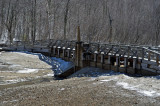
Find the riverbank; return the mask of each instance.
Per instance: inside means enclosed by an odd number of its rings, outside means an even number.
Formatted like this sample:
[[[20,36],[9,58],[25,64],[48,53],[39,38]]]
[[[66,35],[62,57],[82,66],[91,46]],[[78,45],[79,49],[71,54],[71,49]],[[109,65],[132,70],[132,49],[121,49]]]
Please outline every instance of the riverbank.
[[[150,77],[132,77],[124,74],[118,73],[111,71],[102,70],[97,68],[89,67],[83,69],[74,74],[67,79],[61,80],[54,80],[53,75],[53,71],[51,70],[51,66],[40,60],[36,55],[21,53],[6,52],[2,52],[0,56],[1,64],[0,79],[1,83],[0,88],[0,105],[5,106],[11,106],[15,105],[22,106],[37,106],[41,105],[52,106],[83,106],[87,105],[92,106],[128,106],[133,105],[144,106],[148,105],[159,106],[160,104],[160,76]],[[11,83],[6,83],[5,80],[14,80],[18,78],[21,79],[26,79],[18,82]]]
[[[35,106],[39,105],[56,106],[82,106],[86,105],[93,106],[125,106],[134,105],[143,106],[150,105],[159,106],[160,104],[159,100],[160,98],[158,95],[154,96],[152,95],[148,95],[141,93],[140,93],[135,90],[127,89],[123,87],[126,85],[117,85],[117,81],[109,81],[104,78],[92,78],[83,77],[79,78],[73,78],[64,80],[60,80],[40,83],[41,84],[24,85],[19,87],[15,87],[2,90],[0,94],[1,105],[11,106],[15,105],[24,106]]]
[[[44,62],[40,60],[38,55],[29,54],[21,52],[1,52],[0,57],[0,86],[4,86],[7,85],[12,84],[12,85],[17,83],[26,81],[30,81],[34,79],[43,78],[50,78],[54,76],[54,74],[52,70],[52,66],[51,66]]]

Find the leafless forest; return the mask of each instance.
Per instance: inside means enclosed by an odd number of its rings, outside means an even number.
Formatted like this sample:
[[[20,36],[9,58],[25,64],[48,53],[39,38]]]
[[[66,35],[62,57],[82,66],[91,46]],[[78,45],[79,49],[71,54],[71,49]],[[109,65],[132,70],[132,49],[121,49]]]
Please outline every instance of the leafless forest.
[[[82,40],[86,42],[116,43],[131,44],[154,45],[160,45],[160,0],[0,0],[0,36],[2,40],[6,40],[11,43],[15,40],[25,41],[46,40],[53,39],[76,40],[76,27],[80,24]]]

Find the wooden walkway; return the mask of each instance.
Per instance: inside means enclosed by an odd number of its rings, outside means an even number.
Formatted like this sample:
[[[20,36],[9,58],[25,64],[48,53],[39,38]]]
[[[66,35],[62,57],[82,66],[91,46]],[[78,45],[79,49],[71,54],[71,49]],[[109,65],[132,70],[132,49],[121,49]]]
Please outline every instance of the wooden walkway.
[[[27,42],[16,42],[16,44],[9,47],[3,47],[3,50],[14,51],[16,50],[21,51],[26,51],[43,53],[50,56],[57,57],[61,58],[68,61],[72,61],[75,63],[76,67],[77,70],[84,67],[88,66],[92,66],[102,68],[108,70],[113,70],[119,72],[131,73],[132,74],[156,75],[160,74],[160,47],[139,46],[135,45],[126,45],[106,44],[90,43],[90,44],[79,41],[71,41],[53,40],[48,41],[50,42],[44,41],[35,41],[34,45],[30,45],[33,43]]]
[[[60,40],[40,41],[35,41],[33,45],[33,42],[18,42],[20,41],[15,42],[12,46],[4,47],[0,50],[10,51],[14,51],[18,50],[19,51],[23,51],[36,52],[43,53],[50,56],[57,57],[61,58],[65,60],[74,62],[76,67],[74,71],[78,70],[81,68],[88,66],[92,66],[102,68],[108,70],[113,70],[119,72],[123,72],[132,74],[153,75],[159,75],[160,73],[160,47],[141,46],[135,45],[112,44],[110,44],[89,43],[81,42],[80,33],[80,27],[78,27],[77,37],[77,41],[64,41]]]

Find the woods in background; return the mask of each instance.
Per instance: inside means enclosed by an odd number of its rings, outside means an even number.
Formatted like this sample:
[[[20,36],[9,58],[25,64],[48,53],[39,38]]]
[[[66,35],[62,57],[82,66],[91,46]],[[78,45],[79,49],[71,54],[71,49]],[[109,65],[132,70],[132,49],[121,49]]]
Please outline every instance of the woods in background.
[[[115,43],[132,44],[149,45],[160,45],[160,4],[159,0],[0,0],[0,37],[2,40],[6,40],[12,44],[13,40],[26,41],[31,41],[34,43],[35,40],[63,39],[66,40],[76,40],[76,29],[79,24],[81,28],[81,35],[82,40],[86,42]]]

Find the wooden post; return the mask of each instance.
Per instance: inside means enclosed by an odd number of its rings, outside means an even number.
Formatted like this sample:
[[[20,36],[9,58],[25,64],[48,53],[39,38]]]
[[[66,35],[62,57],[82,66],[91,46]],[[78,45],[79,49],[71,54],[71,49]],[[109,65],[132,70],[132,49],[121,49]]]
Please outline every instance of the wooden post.
[[[144,48],[142,48],[142,60],[144,60]]]
[[[111,64],[111,55],[108,55],[108,64]]]
[[[63,47],[63,59],[65,59],[65,49]]]
[[[136,70],[137,62],[137,57],[135,58],[133,58],[133,66],[134,74],[136,74]]]
[[[53,47],[51,45],[50,50],[50,58],[52,55],[53,51]]]
[[[16,50],[18,50],[18,41],[16,41]]]
[[[97,67],[97,53],[94,53],[94,57],[95,67]]]
[[[101,67],[103,70],[104,66],[103,68],[104,60],[104,52],[101,52],[101,61],[102,67]]]
[[[158,54],[156,54],[156,61],[158,68],[159,66],[159,57],[160,55]],[[158,76],[157,70],[156,73]]]
[[[58,59],[60,56],[60,48],[58,48]]]
[[[91,56],[91,55],[87,53],[87,60],[88,66],[90,66]]]
[[[119,72],[119,68],[120,64],[119,59],[119,54],[117,54],[116,57],[116,62],[117,72]]]
[[[70,58],[70,50],[68,50],[67,55],[69,61]]]
[[[128,52],[127,50],[128,54],[127,55],[129,59],[130,53],[130,49],[131,49],[128,45]]]
[[[149,51],[148,56],[148,61],[152,60],[151,59],[151,51]]]
[[[126,57],[128,56],[124,57],[124,61],[125,73],[127,73],[128,63],[128,57]]]
[[[81,45],[82,45],[80,34],[80,26],[78,26],[77,31],[77,37],[76,48],[75,59],[76,67],[81,68],[83,67],[83,63],[82,56],[83,49]]]
[[[72,58],[74,61],[75,57],[75,51],[73,49],[73,56]]]
[[[156,54],[156,61],[158,67],[159,65],[159,57],[160,55],[158,54]]]
[[[54,57],[56,54],[56,48],[54,46],[53,53]]]
[[[112,55],[108,54],[108,58],[109,70],[111,70],[111,56]]]
[[[148,56],[148,61],[152,60],[151,59],[151,51],[149,51]],[[147,67],[150,68],[151,65],[149,63]]]

